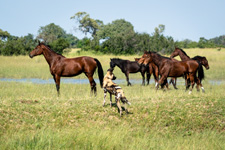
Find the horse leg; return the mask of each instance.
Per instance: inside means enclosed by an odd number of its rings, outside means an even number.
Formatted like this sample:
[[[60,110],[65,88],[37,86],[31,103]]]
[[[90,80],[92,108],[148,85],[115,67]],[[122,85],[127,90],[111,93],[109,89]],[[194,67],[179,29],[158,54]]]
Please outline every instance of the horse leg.
[[[205,93],[204,87],[203,86],[199,78],[197,78],[197,83],[196,81],[197,85],[198,89],[197,87],[198,91],[201,91],[199,89],[199,85],[201,88],[203,93]]]
[[[167,82],[167,77],[164,75],[163,74],[158,82],[158,85],[156,82],[156,90],[158,90],[159,85],[163,85],[162,86]],[[166,81],[165,82],[165,80],[166,80]]]
[[[145,72],[141,72],[142,78],[142,85],[145,86]]]
[[[165,87],[169,90],[167,79],[166,80],[165,79],[161,85],[161,89],[165,90]]]
[[[197,84],[196,87],[197,91],[200,92],[200,91],[199,87],[200,83],[198,78],[195,78],[195,83]]]
[[[148,86],[150,81],[151,75],[153,73],[153,69],[152,66],[149,65],[148,69],[146,71],[146,75],[147,79],[146,82],[147,80],[147,84]]]
[[[179,89],[176,87],[177,79],[178,78],[173,78],[173,82],[174,80],[173,85],[174,89]]]
[[[107,93],[107,91],[104,87],[104,97],[103,106],[104,108],[105,104],[106,100],[105,100]],[[111,95],[110,94],[110,96],[111,96]]]
[[[91,92],[93,95],[93,91],[96,97],[97,94],[96,84],[93,78],[93,74],[90,74],[86,73],[84,74],[88,77],[91,88]]]
[[[127,86],[131,86],[131,83],[129,81],[129,73],[125,73],[126,78],[127,82]]]
[[[201,87],[203,93],[205,93],[205,90],[200,80],[198,78],[199,82],[199,83]]]
[[[59,97],[60,94],[60,89],[59,91],[60,87],[60,76],[56,75],[53,75],[54,80],[56,85],[56,89]]]
[[[146,72],[146,78],[147,76],[146,82],[147,80],[147,84],[148,86],[150,81],[151,75],[151,73],[150,72]]]
[[[157,67],[155,70],[154,68],[153,74],[155,81],[156,84],[158,84],[159,79],[159,75]]]
[[[195,83],[195,79],[194,75],[190,75],[189,77],[190,77],[191,84],[191,88],[189,92],[189,94],[191,94]]]

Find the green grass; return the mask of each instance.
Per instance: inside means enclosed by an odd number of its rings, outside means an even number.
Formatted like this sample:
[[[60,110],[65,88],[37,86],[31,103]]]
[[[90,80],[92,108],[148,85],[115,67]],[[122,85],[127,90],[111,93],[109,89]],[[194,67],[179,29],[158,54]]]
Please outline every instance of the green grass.
[[[216,149],[225,149],[225,106],[224,95],[225,84],[213,85],[208,82],[210,80],[224,80],[224,70],[225,66],[224,59],[224,48],[221,51],[205,49],[198,50],[194,49],[185,51],[192,56],[198,55],[204,55],[209,59],[210,70],[205,71],[206,79],[203,84],[207,93],[197,92],[195,88],[190,96],[183,85],[178,85],[178,90],[172,89],[168,91],[155,91],[154,84],[147,86],[143,86],[136,84],[131,87],[127,87],[125,83],[120,85],[123,89],[127,98],[133,104],[127,108],[131,112],[120,117],[113,98],[113,107],[109,107],[109,94],[107,97],[107,105],[102,108],[103,98],[103,90],[97,84],[97,97],[91,96],[89,84],[61,84],[61,94],[58,98],[54,84],[40,84],[8,82],[0,82],[0,150],[23,149],[101,149],[139,149],[169,149],[202,149],[207,150]],[[42,56],[31,59],[27,56],[11,57],[6,57],[0,56],[0,77],[13,78],[51,78],[47,64]],[[105,71],[109,66],[109,59],[116,56],[100,55],[92,55],[99,59],[102,64]],[[125,80],[124,76],[119,69],[115,69],[116,76]],[[79,55],[73,51],[67,55],[71,57],[83,55],[82,51]],[[132,60],[135,56],[118,56],[121,58]],[[130,78],[141,79],[140,74],[134,74]],[[93,54],[84,52],[87,56]],[[85,78],[83,75],[75,78]]]
[[[98,87],[98,93],[97,97],[90,96],[89,84],[82,85],[62,84],[61,89],[61,96],[57,97],[55,87],[52,83],[47,85],[20,83],[5,83],[1,83],[0,124],[0,149],[84,149],[165,149],[221,149],[225,147],[224,141],[225,119],[224,121],[225,111],[224,92],[225,85],[216,86],[206,85],[206,93],[197,93],[195,89],[191,95],[188,95],[183,86],[178,86],[180,90],[161,91],[155,92],[153,85],[143,87],[139,85],[134,85],[133,87],[129,87],[122,85],[126,95],[132,104],[129,108],[130,114],[125,114],[120,117],[116,107],[109,108],[109,95],[107,98],[107,105],[102,108],[103,96],[103,91]]]

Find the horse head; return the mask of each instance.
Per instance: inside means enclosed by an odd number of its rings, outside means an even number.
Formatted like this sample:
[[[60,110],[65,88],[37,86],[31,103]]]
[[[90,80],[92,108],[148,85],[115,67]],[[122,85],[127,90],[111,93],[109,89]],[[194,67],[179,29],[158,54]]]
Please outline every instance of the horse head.
[[[175,48],[175,49],[172,53],[170,57],[171,58],[173,58],[179,55],[179,51],[180,49],[179,48]]]
[[[149,64],[151,62],[152,62],[151,52],[149,51],[147,52],[146,50],[140,59],[139,59],[138,63],[141,64],[145,65],[145,66]]]
[[[113,69],[116,65],[116,59],[109,59],[111,60],[110,63],[110,68],[112,68]]]
[[[198,58],[198,59],[203,66],[208,70],[209,68],[208,59],[207,61],[206,57],[197,56]]]
[[[42,46],[43,42],[42,44],[39,40],[38,42],[39,44],[33,49],[35,50],[33,50],[29,53],[29,57],[32,58],[35,56],[43,54],[43,50]]]
[[[207,61],[206,57],[203,57],[202,63],[204,67],[208,70],[210,68],[208,63],[208,59]]]

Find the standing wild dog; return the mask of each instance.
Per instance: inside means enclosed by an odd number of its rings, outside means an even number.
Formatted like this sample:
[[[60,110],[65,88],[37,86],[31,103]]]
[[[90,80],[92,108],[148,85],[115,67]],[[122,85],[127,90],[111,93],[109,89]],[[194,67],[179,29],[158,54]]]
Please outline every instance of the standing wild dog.
[[[106,74],[103,80],[104,97],[103,108],[105,104],[105,100],[107,92],[110,94],[110,105],[112,108],[112,95],[115,95],[115,98],[117,106],[120,112],[120,117],[122,114],[122,109],[120,103],[121,100],[122,102],[125,106],[125,110],[128,114],[128,111],[126,107],[126,103],[130,105],[132,103],[128,102],[128,101],[125,96],[123,91],[122,88],[112,81],[116,79],[115,75],[113,73],[113,69],[111,68],[109,69],[108,69]]]

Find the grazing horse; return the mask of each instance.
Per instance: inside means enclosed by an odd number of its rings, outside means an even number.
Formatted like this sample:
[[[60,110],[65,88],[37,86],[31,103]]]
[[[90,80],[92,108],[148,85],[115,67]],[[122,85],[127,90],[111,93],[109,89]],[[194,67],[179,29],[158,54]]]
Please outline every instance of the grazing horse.
[[[71,58],[67,58],[55,52],[46,45],[43,43],[39,43],[34,50],[30,52],[29,56],[32,58],[35,56],[43,54],[48,64],[49,64],[50,72],[52,75],[56,84],[56,88],[59,96],[60,92],[59,93],[60,85],[60,78],[63,77],[69,77],[76,76],[82,73],[86,75],[89,80],[91,88],[91,92],[95,94],[96,96],[96,84],[93,78],[94,73],[97,67],[98,67],[98,74],[100,82],[101,88],[103,85],[103,79],[104,75],[102,67],[100,62],[95,58],[85,56],[81,57]]]
[[[147,84],[148,85],[149,85],[150,79],[152,74],[153,74],[155,81],[155,83],[157,83],[159,79],[158,68],[155,64],[151,62],[151,64],[150,62],[147,69],[146,67],[146,72],[147,80],[146,78]],[[141,58],[134,58],[137,63],[140,59]]]
[[[127,86],[131,86],[131,83],[129,81],[129,73],[134,73],[141,72],[142,78],[142,85],[145,85],[145,77],[144,75],[146,71],[146,67],[139,64],[138,62],[134,61],[125,60],[117,58],[112,58],[110,64],[110,68],[114,69],[115,66],[118,66],[125,75],[126,77],[127,82]]]
[[[145,52],[139,62],[137,63],[146,65],[150,62],[151,62],[155,63],[159,68],[159,73],[161,76],[161,77],[158,83],[161,85],[165,85],[167,81],[167,77],[187,77],[190,79],[192,87],[191,88],[189,93],[191,93],[195,83],[199,84],[200,81],[198,80],[200,79],[204,76],[204,72],[202,66],[197,62],[193,60],[183,61],[179,61],[175,62],[168,58],[160,55],[158,53],[152,52],[148,51],[150,52]],[[198,72],[199,78],[196,77],[196,73]],[[160,85],[156,85],[156,89],[158,89],[158,86]]]
[[[179,48],[175,48],[175,49],[171,55],[170,58],[173,58],[179,55],[182,61],[190,60],[194,60],[198,62],[203,65],[206,69],[207,71],[209,68],[208,59],[207,61],[206,57],[198,56],[194,56],[196,57],[190,58],[186,53],[186,52]],[[204,91],[204,89],[201,83],[202,80],[200,80],[200,85],[203,91]]]

